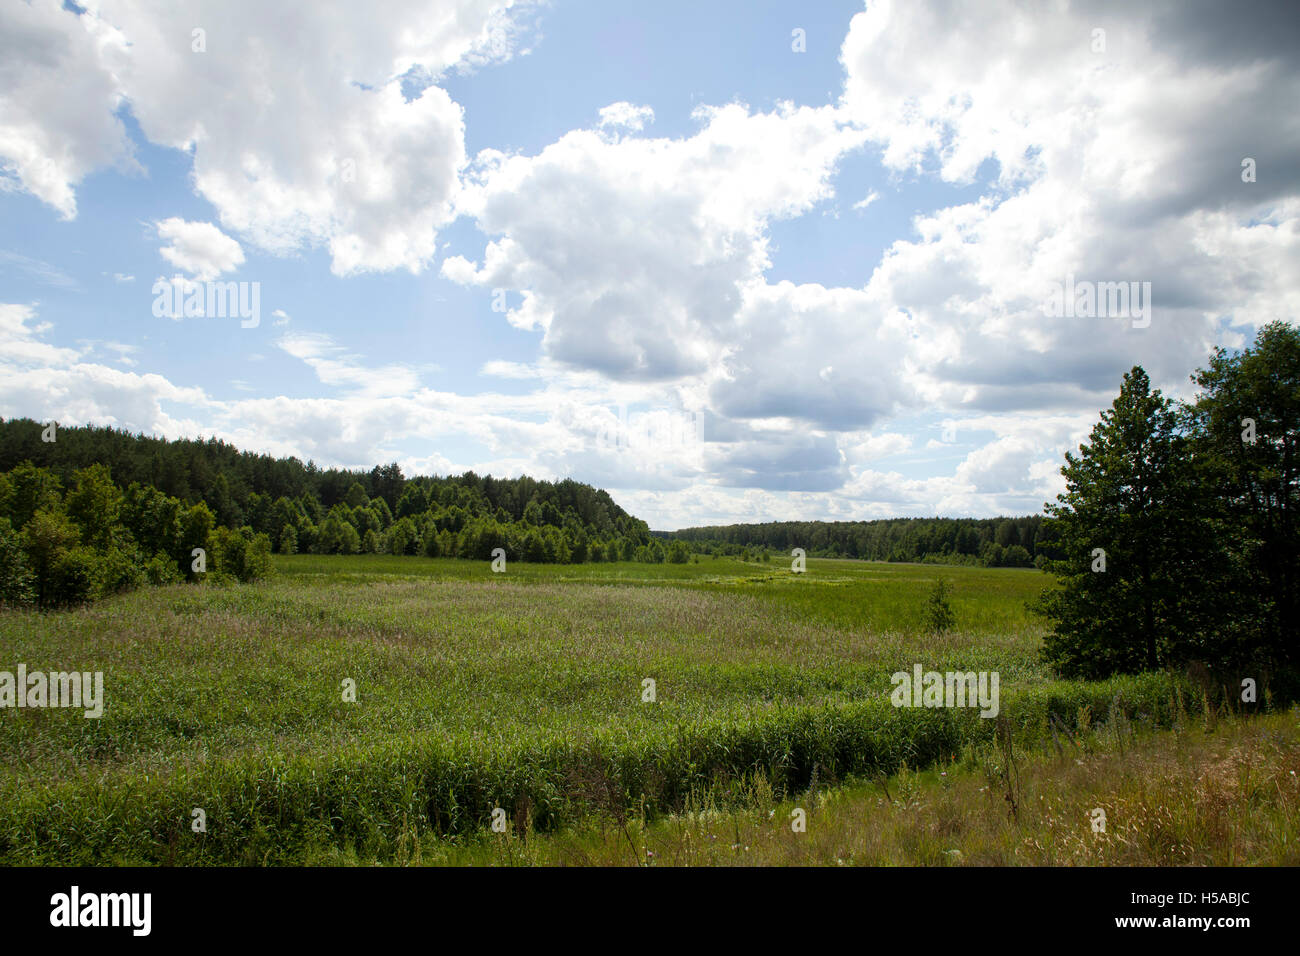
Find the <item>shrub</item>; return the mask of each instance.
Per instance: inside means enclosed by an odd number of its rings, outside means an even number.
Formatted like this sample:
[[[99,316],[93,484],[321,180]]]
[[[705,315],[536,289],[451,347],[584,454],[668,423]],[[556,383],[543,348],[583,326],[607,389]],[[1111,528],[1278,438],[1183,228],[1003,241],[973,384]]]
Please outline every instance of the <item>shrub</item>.
[[[270,541],[266,534],[254,534],[250,528],[235,530],[219,527],[210,534],[208,541],[208,567],[210,572],[218,576],[228,576],[242,582],[248,582],[265,576],[271,572]]]
[[[77,546],[69,550],[60,552],[51,565],[45,578],[42,582],[40,601],[42,607],[59,607],[85,603],[98,596],[101,572],[99,556],[89,547]]]
[[[156,553],[145,564],[142,570],[145,578],[150,585],[160,585],[178,583],[184,580],[184,576],[170,556],[162,553]]]
[[[940,578],[936,581],[927,598],[923,613],[923,622],[926,630],[931,633],[941,633],[950,629],[955,624],[955,618],[949,603],[949,587],[945,579]]]
[[[0,518],[0,603],[18,605],[30,603],[34,598],[34,578],[22,548],[20,534],[12,529],[8,518]]]
[[[96,563],[96,585],[93,597],[97,597],[132,590],[143,585],[147,579],[142,563],[142,557],[136,550],[126,551],[116,547],[111,547],[103,551],[95,551]]]

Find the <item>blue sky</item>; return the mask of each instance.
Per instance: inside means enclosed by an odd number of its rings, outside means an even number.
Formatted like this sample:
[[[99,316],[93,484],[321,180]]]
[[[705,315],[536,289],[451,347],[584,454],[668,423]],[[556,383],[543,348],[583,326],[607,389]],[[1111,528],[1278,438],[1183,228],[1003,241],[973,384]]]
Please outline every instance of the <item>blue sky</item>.
[[[1271,318],[1295,319],[1297,301],[1297,72],[1271,5],[1259,5],[1258,27],[1223,31],[1214,7],[1093,3],[1030,11],[1012,5],[717,3],[398,3],[382,18],[361,4],[328,17],[311,6],[276,16],[252,2],[173,4],[102,0],[76,11],[35,0],[0,12],[0,415],[117,426],[172,437],[215,434],[246,448],[353,467],[397,459],[408,474],[467,470],[591,481],[659,529],[719,521],[1035,512],[1059,488],[1056,470],[1135,363],[1175,395],[1214,345],[1238,345]],[[1069,275],[1083,282],[1151,282],[1153,310],[1147,325],[1123,315],[1044,316],[1046,290]],[[261,311],[254,328],[231,316],[157,317],[153,284],[256,283]],[[1259,178],[1243,182],[1242,158],[1257,157]]]

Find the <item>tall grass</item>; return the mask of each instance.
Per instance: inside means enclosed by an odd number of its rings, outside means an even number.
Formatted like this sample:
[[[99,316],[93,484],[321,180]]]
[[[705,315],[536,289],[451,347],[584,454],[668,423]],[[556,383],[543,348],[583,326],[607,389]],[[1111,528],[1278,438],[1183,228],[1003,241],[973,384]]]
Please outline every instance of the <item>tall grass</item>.
[[[948,568],[956,627],[942,636],[924,633],[921,610],[937,572],[927,567],[810,560],[806,577],[725,560],[683,565],[515,565],[494,576],[485,563],[407,558],[280,558],[277,578],[248,587],[161,587],[67,613],[0,612],[0,668],[104,670],[107,706],[98,722],[67,711],[0,712],[0,862],[288,863],[342,850],[393,860],[411,838],[473,839],[501,806],[519,828],[546,832],[591,815],[675,814],[701,800],[745,800],[736,783],[761,777],[777,796],[859,775],[880,775],[942,761],[991,739],[994,724],[970,711],[896,709],[888,703],[889,673],[920,663],[937,670],[1001,670],[1004,714],[1018,740],[1041,740],[1077,729],[1081,713],[1166,726],[1186,703],[1188,690],[1167,674],[1090,684],[1054,682],[1035,660],[1039,634],[1023,614],[1023,599],[1043,582],[1032,572]],[[356,681],[358,701],[343,702],[343,679]],[[656,702],[642,701],[643,679],[656,680]],[[195,807],[206,814],[207,833],[190,828]]]

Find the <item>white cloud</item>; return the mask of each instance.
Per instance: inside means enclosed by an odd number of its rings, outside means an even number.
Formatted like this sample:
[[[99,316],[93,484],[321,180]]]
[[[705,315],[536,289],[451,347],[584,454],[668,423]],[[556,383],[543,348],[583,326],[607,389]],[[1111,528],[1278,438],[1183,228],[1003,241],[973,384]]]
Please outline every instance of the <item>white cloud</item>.
[[[486,362],[481,370],[481,374],[502,378],[513,379],[529,379],[541,377],[543,373],[537,366],[521,363],[498,360]]]
[[[159,237],[170,243],[159,250],[162,257],[198,281],[209,281],[228,271],[234,270],[244,262],[244,254],[238,242],[222,233],[216,226],[205,222],[190,222],[174,217],[155,223]]]
[[[15,270],[44,285],[57,288],[73,289],[78,286],[77,281],[48,262],[7,250],[0,250],[0,269]]]
[[[654,123],[654,110],[648,106],[636,106],[625,101],[620,101],[599,109],[599,127],[609,129],[625,129],[631,131],[641,131],[647,123]]]
[[[52,0],[0,4],[0,184],[28,191],[70,220],[76,215],[75,186],[94,168],[113,165],[125,171],[138,170],[125,129],[116,114],[123,97],[110,64],[112,59],[125,53],[127,38],[92,15],[76,16]]]
[[[276,343],[282,350],[305,363],[313,369],[322,383],[343,388],[355,395],[363,397],[383,397],[408,395],[416,392],[420,389],[419,374],[413,369],[402,365],[392,364],[375,368],[365,367],[357,358],[335,343],[330,336],[317,333],[288,333]]]
[[[1177,5],[1107,10],[1107,52],[1091,51],[1096,11],[1073,4],[1031,9],[1007,3],[976,8],[882,1],[855,17],[841,55],[848,72],[842,106],[881,146],[885,166],[961,183],[972,181],[984,160],[997,161],[997,180],[979,201],[936,211],[915,220],[917,238],[895,241],[871,279],[869,291],[915,318],[919,343],[917,391],[946,408],[1094,408],[1114,392],[1121,372],[1141,361],[1158,381],[1181,383],[1217,342],[1220,318],[1253,325],[1297,310],[1300,288],[1292,270],[1268,271],[1297,253],[1300,176],[1293,162],[1274,167],[1278,177],[1263,191],[1241,183],[1239,160],[1248,143],[1284,156],[1300,153],[1300,123],[1282,102],[1300,97],[1300,75],[1289,57],[1264,55],[1265,32],[1253,30],[1255,49],[1225,54],[1248,30],[1239,30],[1208,60],[1195,44],[1216,31],[1212,22],[1193,27],[1176,19]],[[1155,315],[1149,329],[1107,318],[1047,318],[1040,308],[1050,284],[1071,275],[1090,281],[1151,281]]]
[[[872,189],[865,198],[853,204],[852,208],[855,210],[864,210],[880,198],[878,193]]]
[[[488,234],[502,236],[487,246],[480,265],[456,256],[444,261],[443,274],[460,283],[524,291],[524,303],[508,316],[519,327],[543,329],[546,355],[573,367],[597,370],[616,378],[652,380],[700,374],[716,364],[736,332],[743,288],[759,280],[768,263],[765,227],[770,220],[798,215],[832,194],[829,179],[838,158],[862,138],[838,124],[833,110],[783,107],[772,113],[753,113],[735,104],[696,111],[703,128],[688,139],[607,139],[588,131],[572,131],[534,156],[507,156],[488,151],[479,156],[458,206]]]
[[[0,354],[7,364],[23,366],[73,362],[79,357],[79,351],[56,347],[41,341],[40,336],[51,329],[50,324],[28,325],[37,315],[32,305],[0,303]]]
[[[131,167],[130,143],[114,111],[125,102],[150,141],[192,152],[194,188],[216,207],[222,227],[269,251],[283,255],[314,243],[329,247],[335,273],[424,268],[435,254],[435,230],[445,222],[464,153],[462,111],[440,87],[429,84],[409,102],[403,97],[403,77],[421,75],[431,84],[457,64],[508,58],[519,40],[508,15],[513,0],[451,0],[432,5],[414,0],[386,5],[382,17],[362,5],[338,11],[311,4],[276,10],[256,0],[208,0],[182,5],[160,5],[142,0],[85,0],[86,14],[76,17],[51,0],[6,5],[0,25],[0,151],[15,182],[71,218],[75,213],[75,186],[90,170],[111,163]]]

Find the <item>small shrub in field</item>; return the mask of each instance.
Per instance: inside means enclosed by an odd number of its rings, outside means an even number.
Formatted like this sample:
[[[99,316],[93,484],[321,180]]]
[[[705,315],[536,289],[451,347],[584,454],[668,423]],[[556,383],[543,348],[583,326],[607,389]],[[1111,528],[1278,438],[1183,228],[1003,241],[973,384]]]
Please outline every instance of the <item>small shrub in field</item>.
[[[955,618],[948,599],[950,590],[945,579],[937,579],[927,598],[923,615],[923,622],[926,630],[931,633],[942,633],[952,628],[955,623]]]

